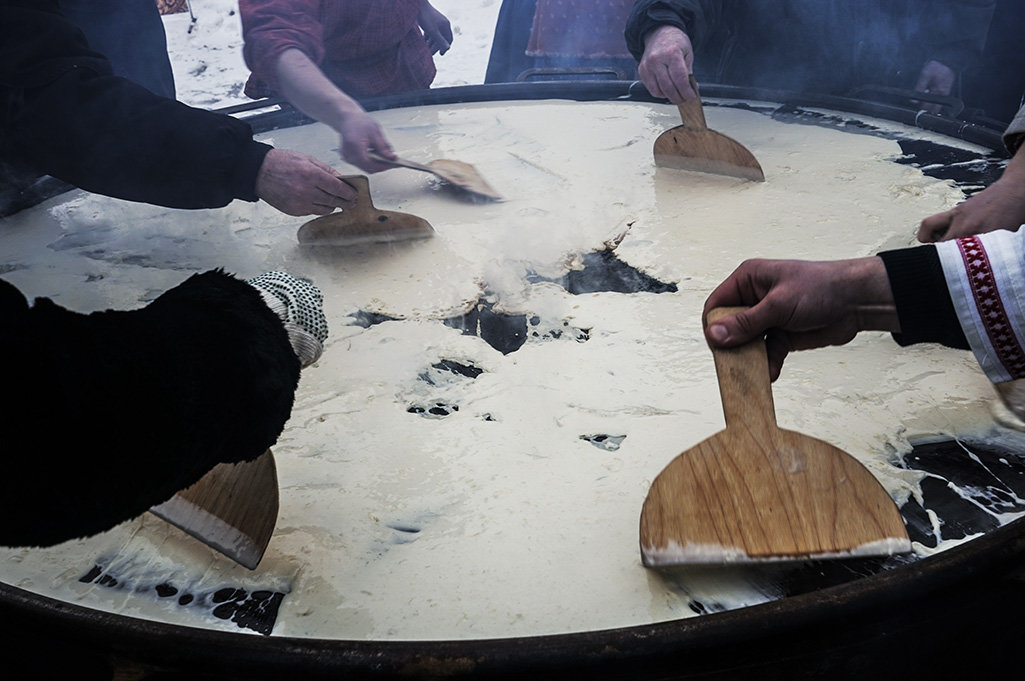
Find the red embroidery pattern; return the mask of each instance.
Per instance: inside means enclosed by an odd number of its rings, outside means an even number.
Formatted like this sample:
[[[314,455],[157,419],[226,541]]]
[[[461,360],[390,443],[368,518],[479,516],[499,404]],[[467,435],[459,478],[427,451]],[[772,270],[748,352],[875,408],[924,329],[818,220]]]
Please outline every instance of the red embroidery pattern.
[[[1001,363],[1013,378],[1025,377],[1025,354],[1015,335],[1006,311],[999,296],[995,278],[988,256],[980,240],[976,235],[959,239],[957,241],[967,273],[976,306],[990,341]]]

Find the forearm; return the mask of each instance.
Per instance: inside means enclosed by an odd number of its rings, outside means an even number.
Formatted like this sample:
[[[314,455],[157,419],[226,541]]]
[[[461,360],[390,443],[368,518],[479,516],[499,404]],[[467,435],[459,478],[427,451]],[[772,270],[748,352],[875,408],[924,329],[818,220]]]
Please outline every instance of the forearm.
[[[159,97],[142,87],[113,75],[109,63],[85,44],[82,34],[58,13],[54,2],[42,2],[30,8],[0,5],[0,154],[88,190],[120,198],[182,208],[222,207],[236,198],[255,200],[255,177],[269,147],[253,142],[251,129],[243,122]]]
[[[97,76],[77,70],[67,74],[50,86],[13,96],[19,104],[5,131],[14,154],[39,171],[52,175],[87,190],[118,198],[177,208],[212,208],[226,205],[236,198],[255,202],[255,179],[269,147],[254,141],[247,123],[152,95],[146,90],[120,78]]]
[[[340,130],[348,117],[364,112],[358,102],[335,86],[302,51],[295,49],[288,49],[281,54],[276,64],[276,76],[281,94],[304,113],[336,130]]]

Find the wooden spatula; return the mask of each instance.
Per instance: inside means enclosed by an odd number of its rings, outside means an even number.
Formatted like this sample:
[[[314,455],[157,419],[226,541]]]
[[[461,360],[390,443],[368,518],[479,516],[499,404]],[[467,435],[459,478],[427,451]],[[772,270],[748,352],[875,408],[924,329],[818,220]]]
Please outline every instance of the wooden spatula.
[[[796,432],[780,429],[776,423],[764,342],[760,340],[738,348],[713,351],[727,428],[677,456],[653,481],[640,516],[640,544],[643,564],[648,567],[816,558],[890,555],[911,551],[911,545],[897,507],[880,483],[854,458],[831,444]],[[709,313],[709,322],[740,310],[724,307]]]
[[[764,181],[764,174],[760,165],[751,152],[737,141],[707,127],[700,97],[677,105],[683,124],[663,132],[655,141],[653,151],[656,165],[661,166],[744,178],[756,181]],[[691,75],[690,83],[694,91],[699,92],[697,83]]]
[[[435,232],[430,224],[421,217],[405,213],[377,209],[373,204],[369,186],[369,180],[366,176],[359,175],[340,178],[358,191],[356,206],[313,219],[300,227],[297,234],[298,243],[313,246],[347,246],[377,242],[390,242],[431,237]]]
[[[219,464],[193,485],[149,511],[249,569],[255,569],[262,558],[275,527],[279,504],[276,468],[272,452],[268,450],[253,461],[234,464]]]
[[[430,173],[442,180],[476,197],[492,201],[500,201],[503,197],[487,183],[473,165],[461,161],[445,159],[432,160],[427,165],[400,158],[393,160],[372,154],[376,160],[398,166]]]

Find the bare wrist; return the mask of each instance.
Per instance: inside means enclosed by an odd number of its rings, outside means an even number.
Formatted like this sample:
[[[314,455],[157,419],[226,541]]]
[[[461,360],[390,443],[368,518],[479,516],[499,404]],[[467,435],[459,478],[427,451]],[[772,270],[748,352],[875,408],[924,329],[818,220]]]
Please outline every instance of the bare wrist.
[[[1011,190],[1021,194],[1025,194],[1025,144],[1023,144],[1015,154],[1008,162],[1001,176],[994,184],[1007,184]]]
[[[676,41],[686,38],[686,33],[678,27],[670,24],[666,24],[657,27],[648,32],[644,38],[644,44],[646,49],[653,42],[664,39]]]
[[[847,260],[848,274],[843,280],[851,298],[859,330],[870,330],[894,332],[900,332],[900,326],[893,294],[883,259],[877,256]]]
[[[336,131],[340,132],[345,125],[354,117],[364,113],[364,110],[354,101],[343,95],[344,98],[337,98],[331,107],[331,114],[325,118],[323,122]]]

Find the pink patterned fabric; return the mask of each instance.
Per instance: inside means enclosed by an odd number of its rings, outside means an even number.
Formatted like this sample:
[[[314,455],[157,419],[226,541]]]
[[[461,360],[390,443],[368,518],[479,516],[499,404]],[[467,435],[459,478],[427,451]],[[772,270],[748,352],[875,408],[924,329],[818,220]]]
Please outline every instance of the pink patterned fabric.
[[[1019,343],[1013,329],[1011,320],[1001,300],[992,264],[979,236],[969,236],[957,240],[977,311],[997,358],[1011,375],[1017,377],[1025,376],[1025,352]]]
[[[531,34],[526,53],[531,56],[559,56],[592,58],[605,57],[630,57],[624,35],[625,25],[633,4],[632,0],[538,0]]]

